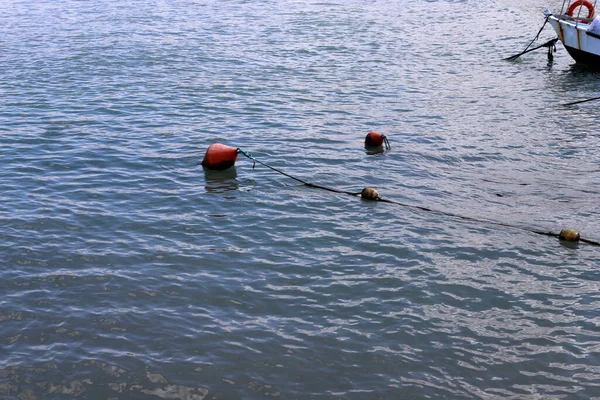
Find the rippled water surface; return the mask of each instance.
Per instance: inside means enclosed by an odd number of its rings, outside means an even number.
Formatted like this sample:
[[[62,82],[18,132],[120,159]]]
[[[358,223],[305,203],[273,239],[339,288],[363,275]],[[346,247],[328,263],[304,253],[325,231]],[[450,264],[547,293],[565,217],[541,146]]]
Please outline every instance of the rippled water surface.
[[[502,58],[521,52],[543,24],[543,8],[561,6],[537,1],[278,1],[238,0],[110,1],[41,0],[0,2],[0,152],[0,398],[5,399],[321,399],[481,398],[486,399],[588,399],[600,395],[600,248],[586,243],[570,244],[532,231],[557,232],[564,228],[577,229],[585,239],[600,240],[598,217],[600,139],[598,102],[564,108],[563,103],[598,96],[600,74],[575,64],[560,45],[551,63],[542,49],[509,63]],[[246,150],[258,160],[302,180],[352,193],[370,185],[392,203],[371,202],[343,194],[312,188],[240,155],[234,168],[223,172],[204,171],[199,164],[208,145],[216,142]],[[386,134],[393,148],[384,154],[364,151],[364,136],[372,129]],[[556,37],[547,26],[539,41]]]

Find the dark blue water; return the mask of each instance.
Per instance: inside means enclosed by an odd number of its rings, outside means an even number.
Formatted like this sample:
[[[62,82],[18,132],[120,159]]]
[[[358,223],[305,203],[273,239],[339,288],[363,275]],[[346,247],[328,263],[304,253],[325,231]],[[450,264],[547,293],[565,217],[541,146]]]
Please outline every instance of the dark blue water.
[[[569,244],[531,231],[578,230],[585,239],[600,240],[597,222],[600,175],[600,112],[595,102],[564,108],[564,103],[599,95],[598,72],[575,65],[561,45],[551,63],[542,49],[511,63],[501,59],[522,51],[542,25],[545,4],[462,1],[125,1],[3,1],[0,29],[0,398],[5,399],[339,399],[481,398],[486,399],[588,399],[600,395],[600,248],[583,243]],[[247,150],[257,159],[300,179],[344,191],[357,192],[370,185],[394,203],[372,202],[307,186],[241,156],[232,170],[206,173],[199,164],[208,145],[217,142]],[[374,155],[362,147],[369,130],[387,134],[392,150]],[[547,26],[539,41],[556,36]]]

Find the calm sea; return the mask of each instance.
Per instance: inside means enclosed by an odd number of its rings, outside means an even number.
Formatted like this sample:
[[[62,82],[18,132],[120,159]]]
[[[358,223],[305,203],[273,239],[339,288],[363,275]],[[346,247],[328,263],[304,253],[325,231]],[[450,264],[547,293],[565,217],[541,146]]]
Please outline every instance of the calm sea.
[[[582,243],[573,245],[531,231],[577,230],[586,238],[599,241],[600,142],[598,101],[565,108],[562,104],[600,95],[600,73],[575,65],[560,43],[551,63],[542,49],[511,63],[502,59],[523,50],[544,23],[543,9],[563,2],[446,0],[442,1],[151,0],[147,1],[7,0],[0,2],[0,399],[421,399],[600,399],[600,247]],[[393,203],[375,202],[309,187],[240,155],[233,170],[206,173],[199,164],[208,146],[216,142],[249,151],[256,159],[302,180],[353,193],[372,186]],[[393,148],[374,154],[363,149],[364,136],[373,129],[386,134]],[[537,43],[556,37],[547,25]]]

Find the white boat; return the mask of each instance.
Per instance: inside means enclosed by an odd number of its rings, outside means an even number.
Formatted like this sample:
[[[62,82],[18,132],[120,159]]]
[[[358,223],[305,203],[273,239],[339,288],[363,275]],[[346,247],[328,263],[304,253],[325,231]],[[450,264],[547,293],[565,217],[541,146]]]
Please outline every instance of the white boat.
[[[573,59],[579,63],[594,65],[600,67],[600,17],[595,16],[596,0],[576,0],[574,1],[564,0],[560,13],[558,15],[554,14],[549,10],[544,11],[548,21],[554,29],[559,39]]]

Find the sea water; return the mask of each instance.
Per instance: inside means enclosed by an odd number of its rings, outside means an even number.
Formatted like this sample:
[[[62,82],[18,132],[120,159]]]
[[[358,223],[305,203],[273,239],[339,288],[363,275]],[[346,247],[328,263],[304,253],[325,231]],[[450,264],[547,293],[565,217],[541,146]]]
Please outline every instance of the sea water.
[[[0,399],[416,399],[420,398],[587,399],[600,395],[600,247],[560,242],[556,237],[533,233],[577,229],[585,239],[600,240],[598,217],[600,139],[598,102],[566,107],[562,104],[599,95],[598,72],[576,65],[559,43],[552,62],[542,48],[510,63],[503,58],[522,52],[543,25],[546,3],[505,1],[296,1],[220,0],[127,1],[25,0],[0,2],[0,153]],[[243,149],[261,162],[304,181],[352,193],[371,186],[392,203],[374,202],[309,186],[240,155],[234,168],[223,172],[204,171],[199,163],[212,142]],[[392,148],[384,153],[364,150],[364,136],[373,129],[387,135]],[[546,25],[537,44],[557,36]]]

